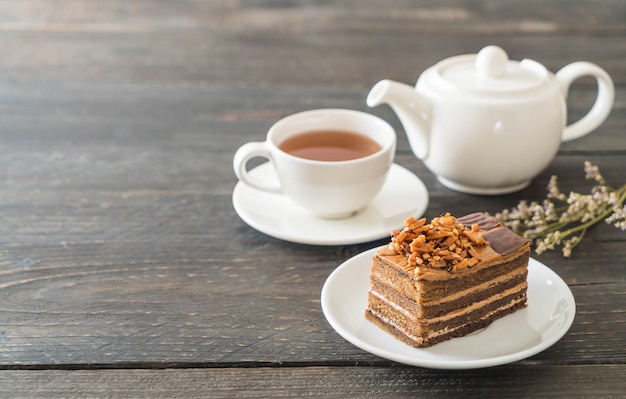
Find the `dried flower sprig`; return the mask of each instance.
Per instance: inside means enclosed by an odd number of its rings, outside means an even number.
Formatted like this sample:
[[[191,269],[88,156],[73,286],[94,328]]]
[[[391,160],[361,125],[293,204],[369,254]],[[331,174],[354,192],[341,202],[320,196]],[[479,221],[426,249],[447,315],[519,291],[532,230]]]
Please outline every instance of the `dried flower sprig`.
[[[626,232],[626,183],[618,188],[611,187],[605,180],[597,166],[587,161],[584,165],[587,180],[595,180],[597,184],[593,187],[588,195],[572,192],[567,195],[560,192],[557,182],[557,176],[552,176],[547,188],[548,192],[547,197],[542,203],[522,201],[514,208],[504,210],[494,216],[504,225],[515,231],[519,234],[534,241],[537,254],[554,249],[558,244],[562,246],[563,257],[569,257],[574,247],[581,241],[588,229],[599,222],[604,221]],[[553,200],[559,201],[563,206],[556,206]]]

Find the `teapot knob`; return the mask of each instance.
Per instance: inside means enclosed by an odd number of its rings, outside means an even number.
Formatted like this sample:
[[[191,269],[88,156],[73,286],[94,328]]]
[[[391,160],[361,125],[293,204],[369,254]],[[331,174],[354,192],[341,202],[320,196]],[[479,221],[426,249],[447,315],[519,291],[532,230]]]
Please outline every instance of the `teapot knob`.
[[[488,46],[480,50],[476,57],[475,65],[480,77],[490,77],[494,78],[504,76],[506,65],[508,61],[508,55],[503,49],[497,46]]]

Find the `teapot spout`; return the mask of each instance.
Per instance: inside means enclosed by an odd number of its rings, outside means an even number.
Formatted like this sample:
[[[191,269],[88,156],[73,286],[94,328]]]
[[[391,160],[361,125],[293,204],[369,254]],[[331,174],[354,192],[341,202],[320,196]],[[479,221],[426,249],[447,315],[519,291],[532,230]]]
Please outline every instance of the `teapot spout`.
[[[403,126],[406,133],[412,150],[416,157],[422,160],[428,158],[429,148],[430,123],[432,108],[431,103],[423,96],[417,92],[413,87],[406,84],[389,80],[382,80],[374,85],[367,96],[366,102],[369,107],[374,107],[381,104],[386,103],[394,110]]]

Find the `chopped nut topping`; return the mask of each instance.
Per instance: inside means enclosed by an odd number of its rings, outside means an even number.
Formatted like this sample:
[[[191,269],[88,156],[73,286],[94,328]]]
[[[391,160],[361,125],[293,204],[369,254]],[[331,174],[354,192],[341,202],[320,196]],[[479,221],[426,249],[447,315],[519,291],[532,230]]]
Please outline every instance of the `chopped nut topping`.
[[[426,217],[416,220],[413,216],[404,221],[404,227],[401,231],[395,230],[391,231],[392,238],[388,248],[396,253],[406,255],[408,259],[408,269],[412,269],[419,273],[419,267],[427,267],[444,270],[453,273],[466,267],[470,268],[479,262],[480,257],[474,246],[482,246],[488,244],[480,232],[477,224],[467,227],[457,221],[455,217],[448,214],[433,219],[430,224],[426,224]]]

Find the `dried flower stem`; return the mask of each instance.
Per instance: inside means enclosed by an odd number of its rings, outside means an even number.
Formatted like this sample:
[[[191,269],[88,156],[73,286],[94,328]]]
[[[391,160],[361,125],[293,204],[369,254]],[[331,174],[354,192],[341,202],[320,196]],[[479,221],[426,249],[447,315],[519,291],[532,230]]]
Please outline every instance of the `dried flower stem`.
[[[542,203],[521,201],[516,208],[506,209],[495,215],[503,225],[511,228],[519,234],[535,241],[535,251],[539,254],[547,250],[553,249],[558,245],[562,245],[563,256],[569,257],[574,247],[579,244],[589,228],[604,220],[626,232],[626,184],[616,189],[610,186],[601,174],[598,167],[589,162],[585,162],[586,179],[595,180],[598,184],[592,188],[591,193],[587,195],[572,192],[567,196],[559,191],[556,176],[552,176],[549,184],[547,197]],[[565,204],[560,207],[556,207],[552,200],[557,200]]]

